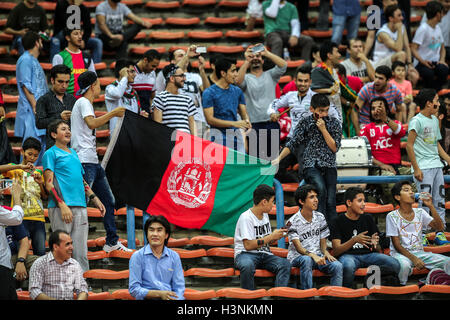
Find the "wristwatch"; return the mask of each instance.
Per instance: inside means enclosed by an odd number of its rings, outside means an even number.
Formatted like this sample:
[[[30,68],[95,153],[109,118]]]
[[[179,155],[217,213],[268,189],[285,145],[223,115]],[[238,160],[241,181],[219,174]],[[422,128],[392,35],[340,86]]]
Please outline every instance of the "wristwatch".
[[[387,119],[385,123],[388,124],[391,120],[388,116]]]
[[[25,263],[26,259],[25,261],[25,258],[19,257],[21,258],[18,258],[16,263],[23,262],[21,263]]]
[[[92,193],[89,197],[89,201],[90,201],[94,198],[96,197],[95,193]]]

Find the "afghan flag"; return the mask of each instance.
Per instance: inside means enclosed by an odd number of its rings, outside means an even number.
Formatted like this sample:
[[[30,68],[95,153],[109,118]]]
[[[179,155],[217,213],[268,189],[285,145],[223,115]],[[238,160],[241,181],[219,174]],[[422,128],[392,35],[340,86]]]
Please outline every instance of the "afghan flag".
[[[234,236],[235,227],[240,214],[253,206],[253,191],[260,184],[273,185],[274,169],[269,162],[241,153],[221,145],[166,126],[126,110],[125,117],[119,120],[102,163],[114,196],[120,201],[145,211],[152,215],[163,215],[172,223],[180,227],[211,230],[223,235]]]

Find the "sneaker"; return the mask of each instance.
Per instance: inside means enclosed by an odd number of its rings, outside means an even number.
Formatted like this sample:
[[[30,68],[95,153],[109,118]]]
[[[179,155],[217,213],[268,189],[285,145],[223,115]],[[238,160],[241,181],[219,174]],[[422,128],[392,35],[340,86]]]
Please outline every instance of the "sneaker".
[[[119,241],[117,241],[116,245],[112,245],[105,244],[103,247],[103,252],[104,250],[107,254],[108,253],[112,251],[119,250],[127,252],[132,252],[133,250],[126,247]]]
[[[430,244],[427,238],[426,234],[423,234],[423,236],[422,243],[424,247],[427,246],[431,245]]]
[[[442,232],[437,232],[435,237],[434,242],[437,245],[441,245],[450,244],[450,241],[448,241],[444,233]]]

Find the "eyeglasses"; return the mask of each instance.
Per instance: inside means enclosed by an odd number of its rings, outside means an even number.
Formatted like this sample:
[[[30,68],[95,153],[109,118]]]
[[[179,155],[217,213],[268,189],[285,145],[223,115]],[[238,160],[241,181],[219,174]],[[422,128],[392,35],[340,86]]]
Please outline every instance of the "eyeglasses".
[[[177,77],[179,77],[186,78],[186,74],[178,74],[180,75],[175,74],[172,76]]]

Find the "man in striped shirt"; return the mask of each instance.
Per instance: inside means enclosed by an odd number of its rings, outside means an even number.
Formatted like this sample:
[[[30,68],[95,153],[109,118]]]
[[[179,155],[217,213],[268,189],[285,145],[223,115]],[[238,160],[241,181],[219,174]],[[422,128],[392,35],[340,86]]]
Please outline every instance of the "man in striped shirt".
[[[153,114],[153,120],[173,128],[195,135],[196,131],[194,116],[197,111],[192,98],[186,95],[179,94],[178,90],[184,86],[186,76],[183,70],[174,64],[170,64],[163,69],[163,73],[167,84],[165,90],[156,94],[152,104]]]
[[[401,117],[401,113],[406,111],[406,110],[400,90],[394,85],[388,81],[392,76],[392,70],[387,66],[383,65],[376,68],[375,73],[375,78],[374,82],[367,83],[360,91],[355,103],[355,107],[352,111],[352,121],[355,127],[356,132],[360,132],[361,129],[370,122],[370,101],[374,98],[380,96],[384,97],[387,100],[391,113],[395,114],[395,118],[400,121]]]

